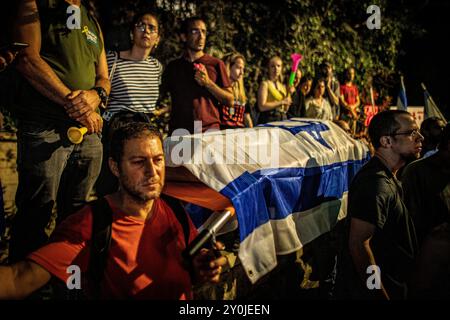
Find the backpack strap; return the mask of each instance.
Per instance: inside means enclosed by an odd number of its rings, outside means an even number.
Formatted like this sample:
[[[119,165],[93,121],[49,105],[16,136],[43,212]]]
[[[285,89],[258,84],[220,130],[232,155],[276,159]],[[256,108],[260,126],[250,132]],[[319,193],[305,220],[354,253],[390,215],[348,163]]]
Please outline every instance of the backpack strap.
[[[112,230],[112,222],[113,212],[106,199],[102,197],[90,203],[92,211],[92,232],[88,270],[88,281],[90,297],[94,299],[99,299],[101,292],[101,284],[103,280],[111,242]],[[182,227],[186,246],[189,244],[190,226],[186,212],[178,199],[162,194],[161,198],[169,205]]]
[[[177,199],[167,195],[161,193],[161,199],[162,199],[167,203],[174,213],[177,219],[181,225],[183,230],[185,242],[185,246],[187,247],[189,243],[190,229],[190,225],[188,219],[187,214],[185,210],[181,204],[180,200]]]
[[[114,75],[117,64],[117,61],[119,57],[119,51],[114,51],[114,59],[113,64],[110,71],[109,78],[110,82],[112,83],[112,82]]]
[[[89,291],[93,299],[100,299],[101,285],[103,279],[106,266],[111,239],[112,227],[112,222],[113,212],[106,199],[102,197],[90,203],[92,211],[92,232],[88,270],[88,277]]]

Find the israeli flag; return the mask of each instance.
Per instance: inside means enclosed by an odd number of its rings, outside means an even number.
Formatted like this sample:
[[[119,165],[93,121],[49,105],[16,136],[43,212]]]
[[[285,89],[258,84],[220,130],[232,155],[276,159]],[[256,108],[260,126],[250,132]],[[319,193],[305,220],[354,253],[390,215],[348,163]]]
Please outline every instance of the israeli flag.
[[[313,119],[295,118],[286,121],[270,123],[250,129],[235,129],[167,138],[164,143],[167,166],[184,166],[197,178],[210,187],[230,199],[236,211],[241,241],[238,255],[252,284],[277,266],[277,256],[294,252],[321,235],[331,230],[338,221],[346,216],[347,193],[351,180],[369,158],[368,148],[362,143],[354,139],[332,122]]]
[[[424,91],[424,106],[425,114],[424,118],[426,119],[432,117],[437,117],[441,119],[445,122],[447,122],[447,121],[432,98],[428,91],[423,83],[421,83],[421,85]]]

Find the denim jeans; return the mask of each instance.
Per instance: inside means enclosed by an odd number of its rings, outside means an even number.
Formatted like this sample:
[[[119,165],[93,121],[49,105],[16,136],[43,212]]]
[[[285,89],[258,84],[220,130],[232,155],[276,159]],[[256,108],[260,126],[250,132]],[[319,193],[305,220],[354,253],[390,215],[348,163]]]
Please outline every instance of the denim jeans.
[[[101,138],[99,134],[85,135],[82,143],[77,145],[72,144],[68,141],[66,133],[67,128],[57,129],[53,126],[27,122],[19,125],[17,136],[18,152],[17,163],[18,167],[19,181],[16,197],[17,212],[12,224],[9,261],[13,262],[22,259],[29,253],[46,243],[55,223],[58,222],[84,205],[92,194],[94,184],[99,174],[102,160],[102,149]]]

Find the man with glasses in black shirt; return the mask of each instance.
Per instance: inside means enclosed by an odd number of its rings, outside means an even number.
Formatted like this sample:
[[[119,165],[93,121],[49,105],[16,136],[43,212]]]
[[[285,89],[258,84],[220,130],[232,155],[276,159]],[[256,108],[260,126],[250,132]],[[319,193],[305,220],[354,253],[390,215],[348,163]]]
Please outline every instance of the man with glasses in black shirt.
[[[374,156],[358,173],[353,180],[349,189],[348,208],[349,223],[348,248],[352,263],[348,267],[354,285],[351,289],[351,297],[366,299],[404,299],[406,295],[406,284],[414,258],[417,252],[417,240],[412,220],[403,201],[403,193],[401,184],[396,177],[397,171],[410,159],[417,159],[420,154],[423,138],[412,116],[406,111],[392,110],[379,113],[373,119],[369,127],[369,135],[376,151]]]

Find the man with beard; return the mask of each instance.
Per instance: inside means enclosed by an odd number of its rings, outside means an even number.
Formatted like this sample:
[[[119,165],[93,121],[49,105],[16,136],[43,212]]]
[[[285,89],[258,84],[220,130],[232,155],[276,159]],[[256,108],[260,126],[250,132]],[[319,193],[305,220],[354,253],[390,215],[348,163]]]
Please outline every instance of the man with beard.
[[[355,298],[369,299],[373,298],[390,299],[402,299],[406,297],[406,284],[417,250],[417,242],[413,222],[403,201],[403,195],[401,183],[396,179],[396,172],[410,159],[417,159],[420,154],[423,138],[412,116],[407,111],[392,110],[379,113],[372,120],[369,127],[369,135],[375,150],[375,155],[358,173],[353,180],[349,188],[348,205],[349,228],[348,239],[348,248],[352,263],[347,268],[355,286],[351,290],[351,296]]]
[[[205,22],[201,18],[193,17],[184,21],[181,28],[180,38],[184,44],[185,50],[183,56],[169,63],[163,75],[160,91],[161,98],[165,96],[167,92],[171,95],[171,113],[169,126],[170,132],[179,129],[184,129],[194,134],[194,121],[201,121],[201,131],[203,132],[209,129],[220,129],[219,104],[231,106],[234,104],[230,80],[227,74],[225,64],[220,60],[209,55],[204,52],[207,31]]]
[[[131,123],[117,129],[112,136],[109,164],[112,172],[119,180],[119,191],[105,197],[112,211],[111,240],[100,288],[100,298],[119,299],[187,299],[192,298],[191,280],[217,282],[222,266],[227,262],[224,257],[216,258],[211,254],[211,250],[203,249],[193,258],[191,274],[185,269],[181,253],[186,246],[183,226],[173,210],[160,196],[164,184],[165,172],[165,163],[160,132],[152,128],[148,123]],[[82,284],[87,284],[87,297],[93,297],[90,289],[99,284],[89,283],[89,268],[90,254],[93,250],[93,208],[89,205],[66,219],[55,231],[49,244],[30,254],[27,259],[8,267],[0,267],[0,299],[22,298],[44,285],[53,275],[68,284],[71,273],[67,272],[69,266],[78,266],[81,271]],[[192,241],[196,233],[191,221],[186,218],[189,228],[189,241]]]

